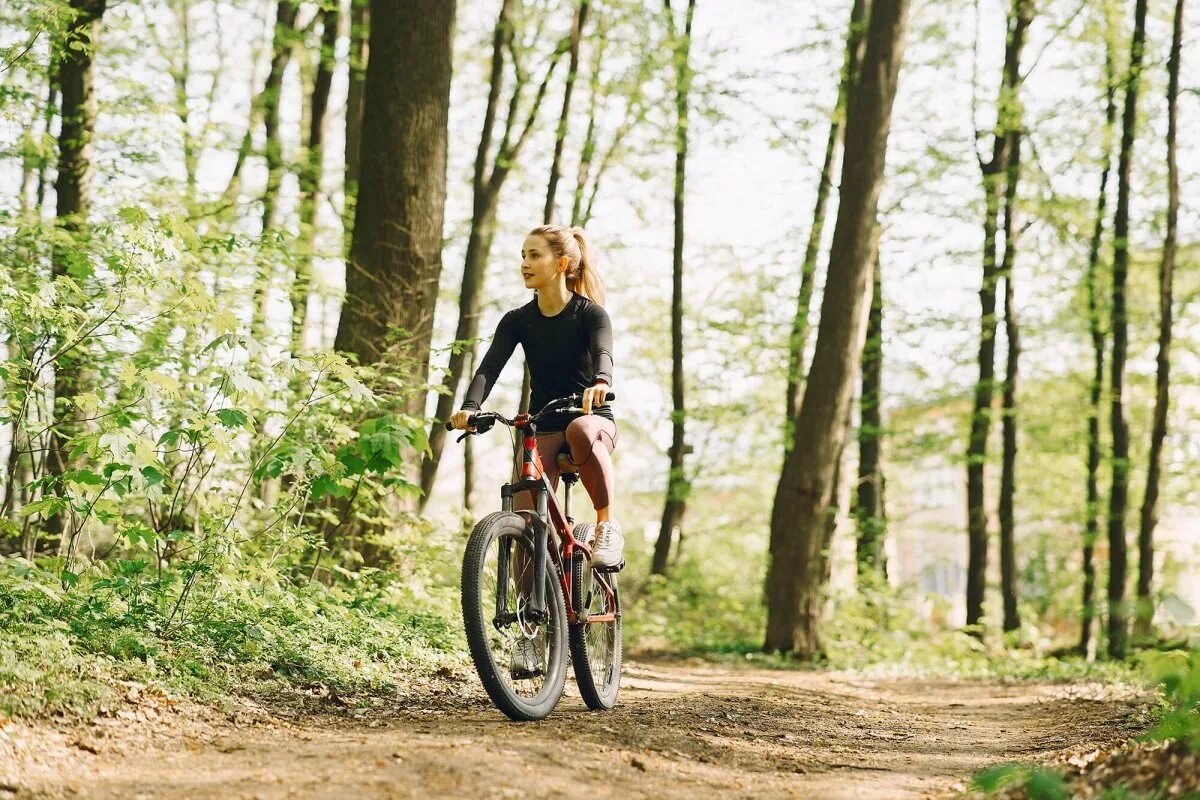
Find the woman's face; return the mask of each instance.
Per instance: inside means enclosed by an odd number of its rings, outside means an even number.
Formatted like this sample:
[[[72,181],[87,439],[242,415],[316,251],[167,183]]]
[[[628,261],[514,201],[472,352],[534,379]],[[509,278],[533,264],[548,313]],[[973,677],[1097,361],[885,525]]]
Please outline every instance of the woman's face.
[[[521,270],[526,288],[536,290],[549,285],[558,279],[558,275],[566,270],[565,258],[556,260],[544,237],[537,235],[529,235],[523,244]]]

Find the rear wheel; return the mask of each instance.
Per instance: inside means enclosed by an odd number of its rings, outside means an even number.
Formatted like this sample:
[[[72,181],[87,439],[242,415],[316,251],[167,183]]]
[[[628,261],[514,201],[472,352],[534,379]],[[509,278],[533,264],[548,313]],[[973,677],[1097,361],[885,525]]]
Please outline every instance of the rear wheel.
[[[572,583],[573,605],[581,621],[570,626],[569,639],[573,669],[581,696],[590,710],[608,710],[616,704],[619,689],[622,660],[622,639],[619,596],[616,573],[605,573],[592,570],[586,557],[581,553],[572,559]]]
[[[547,612],[543,619],[531,618],[527,598],[532,587],[534,543],[523,517],[513,513],[499,512],[484,517],[473,530],[464,555],[462,578],[463,619],[471,655],[482,683],[491,700],[506,715],[516,721],[540,720],[551,713],[561,696],[565,684],[567,651],[566,612],[555,564],[548,557],[545,593]]]

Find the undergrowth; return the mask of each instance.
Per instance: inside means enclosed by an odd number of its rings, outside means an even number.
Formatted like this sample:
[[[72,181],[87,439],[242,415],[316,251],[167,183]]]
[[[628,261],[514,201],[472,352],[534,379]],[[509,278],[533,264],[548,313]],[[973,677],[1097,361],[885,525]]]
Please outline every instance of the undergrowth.
[[[332,586],[295,584],[282,575],[226,575],[219,578],[213,591],[183,619],[170,620],[170,608],[157,602],[144,566],[108,565],[64,589],[55,572],[21,559],[0,559],[0,713],[13,717],[92,715],[118,704],[122,681],[138,681],[175,695],[211,700],[230,694],[269,694],[290,689],[319,687],[347,700],[395,692],[402,682],[463,661],[458,630],[445,613],[413,610],[408,594],[378,571],[347,574]]]

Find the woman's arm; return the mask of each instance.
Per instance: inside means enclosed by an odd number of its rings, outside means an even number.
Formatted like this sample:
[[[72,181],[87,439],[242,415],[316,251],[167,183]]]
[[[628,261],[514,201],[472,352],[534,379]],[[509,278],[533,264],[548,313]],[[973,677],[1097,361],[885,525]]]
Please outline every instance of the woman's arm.
[[[596,304],[591,304],[584,319],[588,335],[588,346],[595,373],[592,378],[593,385],[601,381],[612,386],[613,360],[612,354],[613,336],[610,318],[604,308]]]
[[[504,315],[498,325],[493,339],[472,380],[467,389],[461,409],[474,411],[480,409],[482,402],[486,399],[514,350],[517,343],[516,327],[511,310]]]
[[[592,378],[592,386],[583,392],[582,405],[585,414],[590,414],[593,408],[605,405],[608,388],[612,385],[613,362],[612,355],[612,331],[611,322],[605,309],[594,303],[589,309],[584,321],[587,330],[589,352],[595,372]]]

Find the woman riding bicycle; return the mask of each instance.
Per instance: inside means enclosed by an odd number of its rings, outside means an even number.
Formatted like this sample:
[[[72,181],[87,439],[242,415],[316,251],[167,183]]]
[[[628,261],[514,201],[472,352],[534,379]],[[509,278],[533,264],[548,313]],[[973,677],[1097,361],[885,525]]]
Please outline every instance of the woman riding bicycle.
[[[530,231],[523,244],[521,270],[526,288],[536,291],[534,300],[505,314],[499,323],[492,342],[468,388],[460,410],[449,421],[456,429],[468,429],[470,416],[480,409],[518,343],[522,346],[531,376],[531,409],[537,410],[552,399],[582,393],[582,413],[561,412],[545,415],[538,423],[537,440],[545,474],[556,489],[560,472],[557,455],[566,448],[596,511],[597,525],[591,546],[593,565],[614,567],[622,563],[623,533],[614,515],[614,482],[611,455],[616,446],[617,427],[605,397],[612,382],[612,328],[603,306],[604,291],[584,229],[545,225]],[[530,492],[522,492],[513,505],[519,509],[532,509]]]

